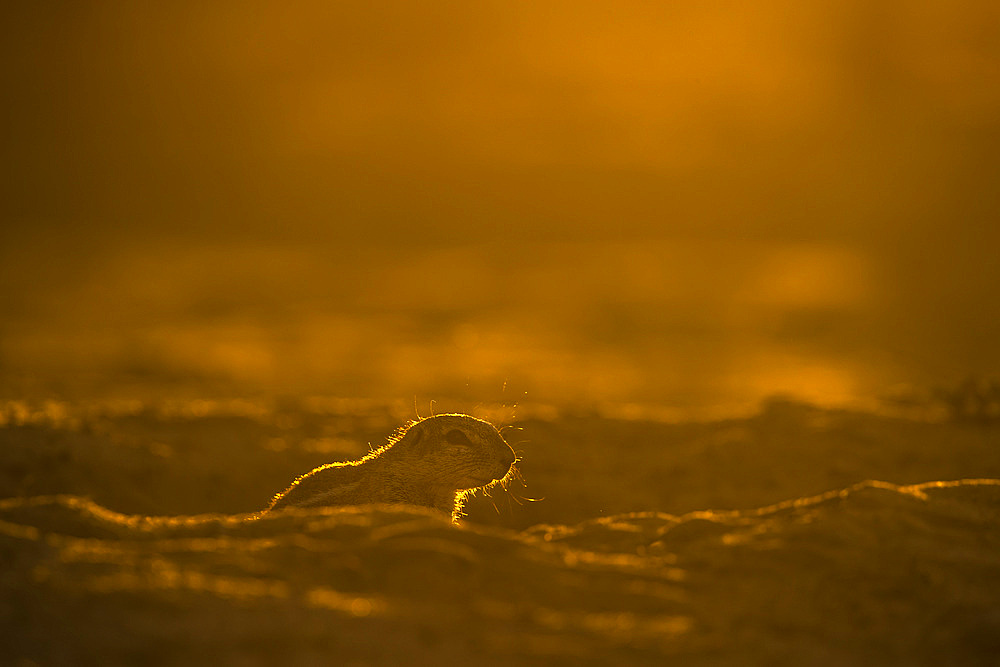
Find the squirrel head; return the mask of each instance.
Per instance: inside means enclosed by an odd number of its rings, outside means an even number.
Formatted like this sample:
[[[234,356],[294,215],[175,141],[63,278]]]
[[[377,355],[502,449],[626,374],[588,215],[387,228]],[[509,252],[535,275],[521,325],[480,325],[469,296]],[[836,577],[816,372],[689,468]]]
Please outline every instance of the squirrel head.
[[[501,479],[507,475],[515,461],[515,453],[491,423],[463,414],[443,414],[413,422],[403,429],[392,444],[391,449],[408,460],[428,462],[427,470],[430,475],[438,474],[457,490],[477,488]]]

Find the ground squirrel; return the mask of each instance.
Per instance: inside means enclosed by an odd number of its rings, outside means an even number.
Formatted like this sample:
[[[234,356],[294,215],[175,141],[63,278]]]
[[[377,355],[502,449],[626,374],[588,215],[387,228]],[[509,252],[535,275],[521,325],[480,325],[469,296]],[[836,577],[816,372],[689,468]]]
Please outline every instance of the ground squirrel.
[[[447,513],[456,521],[461,515],[465,499],[470,491],[501,481],[513,472],[515,453],[492,424],[464,414],[443,414],[413,422],[397,431],[387,445],[358,460],[323,465],[298,478],[284,491],[276,495],[265,512],[293,507],[352,505],[375,503],[399,503],[431,507]]]

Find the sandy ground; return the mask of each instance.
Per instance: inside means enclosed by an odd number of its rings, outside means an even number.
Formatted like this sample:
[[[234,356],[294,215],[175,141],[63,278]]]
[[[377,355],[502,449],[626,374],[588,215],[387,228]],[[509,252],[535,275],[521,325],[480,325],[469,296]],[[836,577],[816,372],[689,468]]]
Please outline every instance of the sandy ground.
[[[411,416],[403,406],[375,402],[316,399],[5,403],[0,431],[0,587],[4,662],[11,664],[607,664],[753,664],[991,664],[1000,648],[1000,427],[988,421],[934,420],[821,409],[775,400],[753,416],[727,420],[670,422],[630,409],[573,411],[523,406],[516,419],[499,407],[477,410],[510,426],[503,431],[520,454],[524,483],[473,500],[461,527],[427,511],[395,507],[329,509],[250,519],[289,479],[319,463],[357,457]]]

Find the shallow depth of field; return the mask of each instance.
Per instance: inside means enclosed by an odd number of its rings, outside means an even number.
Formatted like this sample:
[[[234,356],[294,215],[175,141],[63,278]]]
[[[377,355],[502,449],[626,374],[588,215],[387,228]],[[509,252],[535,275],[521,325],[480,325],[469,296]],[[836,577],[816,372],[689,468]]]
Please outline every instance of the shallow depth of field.
[[[1000,224],[1000,11],[992,3],[810,2],[690,7],[633,2],[449,3],[185,3],[136,8],[93,0],[58,9],[17,2],[0,9],[0,69],[7,94],[0,234],[0,663],[20,665],[745,664],[991,664],[1000,652]],[[498,425],[520,457],[516,481],[475,495],[460,526],[420,507],[333,507],[257,518],[274,494],[315,465],[361,457],[407,421],[440,412],[468,412]]]
[[[0,539],[5,567],[2,618],[7,656],[49,664],[345,663],[633,664],[804,663],[988,664],[998,649],[996,603],[1000,588],[1000,427],[995,420],[878,415],[773,400],[752,416],[710,421],[662,421],[655,416],[555,408],[527,409],[505,431],[522,456],[522,482],[473,499],[459,528],[431,510],[390,506],[299,510],[252,519],[272,494],[315,464],[358,457],[413,413],[407,404],[311,397],[304,400],[4,404]],[[456,403],[445,407],[497,418],[504,410]]]

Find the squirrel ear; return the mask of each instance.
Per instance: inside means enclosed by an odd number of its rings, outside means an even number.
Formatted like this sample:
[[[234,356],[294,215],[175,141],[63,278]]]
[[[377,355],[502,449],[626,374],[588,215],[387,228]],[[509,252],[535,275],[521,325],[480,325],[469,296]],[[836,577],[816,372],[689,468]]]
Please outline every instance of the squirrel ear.
[[[420,456],[426,455],[429,448],[424,441],[426,440],[423,428],[417,422],[407,430],[403,438],[409,448]]]

